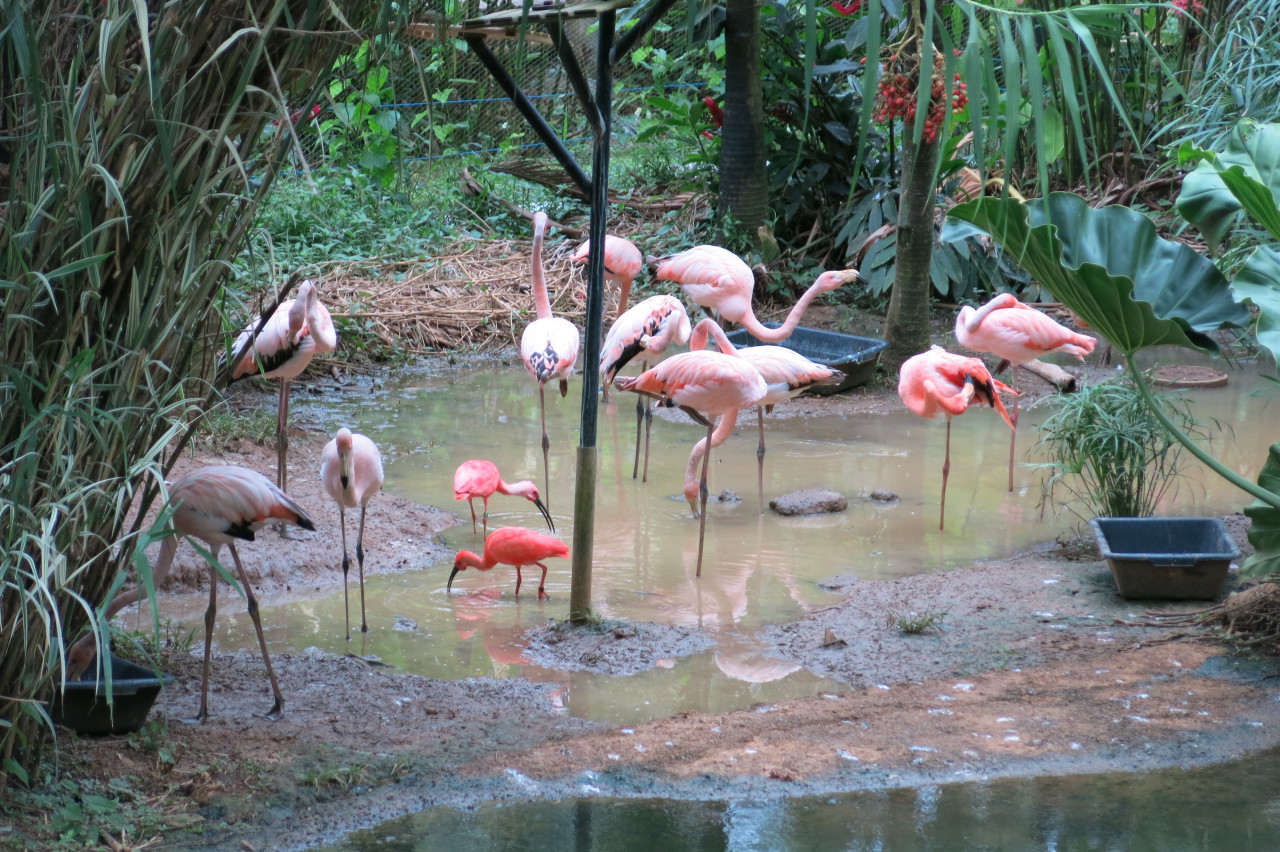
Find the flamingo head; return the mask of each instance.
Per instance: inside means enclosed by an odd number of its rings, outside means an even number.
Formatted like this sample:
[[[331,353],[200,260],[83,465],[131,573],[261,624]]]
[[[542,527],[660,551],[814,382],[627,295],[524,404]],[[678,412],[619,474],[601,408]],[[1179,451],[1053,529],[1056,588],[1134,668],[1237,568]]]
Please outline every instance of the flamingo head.
[[[349,428],[343,427],[338,430],[335,439],[339,458],[340,470],[340,482],[344,491],[350,487],[351,471],[351,456],[353,445],[353,435]]]
[[[540,494],[536,485],[532,481],[526,480],[507,485],[507,490],[510,494],[523,497],[534,503],[547,522],[550,529],[554,534],[555,530],[553,521],[546,506],[540,498]]]
[[[446,588],[447,592],[451,592],[451,586],[454,578],[458,572],[464,570],[469,567],[482,567],[483,561],[478,555],[471,551],[461,550],[456,555],[453,569],[448,580]]]
[[[815,282],[820,292],[828,292],[850,283],[859,282],[865,285],[868,281],[855,269],[845,269],[847,270],[828,271],[821,274]]]

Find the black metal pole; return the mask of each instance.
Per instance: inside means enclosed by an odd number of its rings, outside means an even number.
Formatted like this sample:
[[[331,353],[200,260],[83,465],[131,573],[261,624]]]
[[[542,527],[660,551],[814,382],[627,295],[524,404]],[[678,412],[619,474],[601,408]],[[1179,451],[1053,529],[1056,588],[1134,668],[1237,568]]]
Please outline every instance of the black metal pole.
[[[603,331],[604,248],[606,231],[611,122],[612,54],[616,15],[612,10],[600,14],[598,25],[597,82],[594,101],[601,123],[594,136],[591,188],[590,249],[588,260],[588,278],[581,420],[575,499],[575,518],[571,553],[572,571],[569,619],[572,623],[583,624],[590,619],[594,521],[598,458],[596,445],[599,402],[599,362]]]

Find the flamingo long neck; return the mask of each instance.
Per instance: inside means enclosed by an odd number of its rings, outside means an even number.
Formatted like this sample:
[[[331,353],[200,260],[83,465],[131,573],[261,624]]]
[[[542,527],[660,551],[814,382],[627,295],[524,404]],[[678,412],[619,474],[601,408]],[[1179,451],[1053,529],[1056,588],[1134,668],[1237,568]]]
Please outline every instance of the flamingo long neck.
[[[741,325],[753,336],[765,343],[778,343],[790,336],[798,325],[809,304],[820,294],[831,289],[816,281],[805,292],[795,304],[780,327],[775,329],[768,328],[758,321],[751,309],[740,319]]]
[[[994,311],[1013,307],[1017,300],[1012,294],[1000,294],[978,309],[971,311],[967,317],[961,317],[968,332],[975,332],[986,317]]]
[[[548,221],[544,215],[536,215],[534,223],[534,233],[532,255],[532,285],[534,292],[537,315],[539,319],[548,319],[553,317],[543,270],[542,253],[544,236]]]
[[[470,551],[460,551],[455,559],[455,564],[459,569],[469,567],[484,571],[491,570],[496,564],[496,559],[491,559],[487,553],[483,557]]]
[[[697,442],[691,452],[685,475],[684,493],[691,506],[697,505],[700,480],[700,466],[704,455],[709,451],[705,437]],[[740,411],[734,409],[722,415],[711,435],[710,448],[717,447],[724,443],[735,428]]]
[[[719,324],[709,318],[704,318],[696,325],[689,338],[690,351],[701,351],[705,348],[709,336],[714,337],[717,348],[721,353],[729,355],[736,355],[737,351]]]

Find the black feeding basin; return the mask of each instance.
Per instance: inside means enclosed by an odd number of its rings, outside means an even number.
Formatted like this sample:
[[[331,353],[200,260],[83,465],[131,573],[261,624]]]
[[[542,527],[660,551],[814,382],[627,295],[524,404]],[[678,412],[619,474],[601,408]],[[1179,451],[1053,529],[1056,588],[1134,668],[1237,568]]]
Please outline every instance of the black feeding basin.
[[[80,734],[97,735],[130,733],[141,728],[162,686],[172,682],[172,675],[159,676],[151,669],[112,655],[110,659],[112,703],[108,703],[105,676],[101,677],[96,662],[77,680],[67,682],[64,693],[55,693],[50,708],[50,716],[55,723],[68,727]]]
[[[887,346],[887,341],[798,326],[789,337],[776,344],[796,352],[809,360],[843,372],[845,376],[841,383],[812,387],[809,392],[826,395],[842,392],[867,382],[874,374],[880,354]],[[743,328],[728,334],[729,340],[738,348],[765,344]],[[766,327],[777,328],[779,323],[765,323]]]

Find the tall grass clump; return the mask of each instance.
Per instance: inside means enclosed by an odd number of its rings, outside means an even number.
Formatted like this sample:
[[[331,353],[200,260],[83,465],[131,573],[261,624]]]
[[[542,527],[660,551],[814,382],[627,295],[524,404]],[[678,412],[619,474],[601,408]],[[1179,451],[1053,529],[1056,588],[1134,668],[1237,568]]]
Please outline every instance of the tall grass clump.
[[[1134,385],[1127,378],[1100,382],[1054,400],[1053,412],[1039,428],[1039,446],[1047,454],[1041,506],[1056,505],[1064,507],[1083,520],[1095,517],[1148,517],[1154,515],[1163,499],[1177,486],[1183,475],[1182,447],[1153,414]],[[1205,426],[1193,415],[1185,398],[1163,394],[1158,400],[1167,415],[1188,434],[1207,437]]]
[[[42,703],[60,683],[66,646],[94,617],[126,567],[159,532],[144,527],[184,435],[209,403],[212,354],[217,347],[219,291],[281,160],[293,143],[286,120],[288,103],[315,101],[350,28],[376,24],[382,0],[333,4],[320,0],[209,0],[195,4],[158,0],[15,0],[0,5],[0,334],[5,351],[0,364],[0,796],[11,781],[32,782],[51,726]]]

